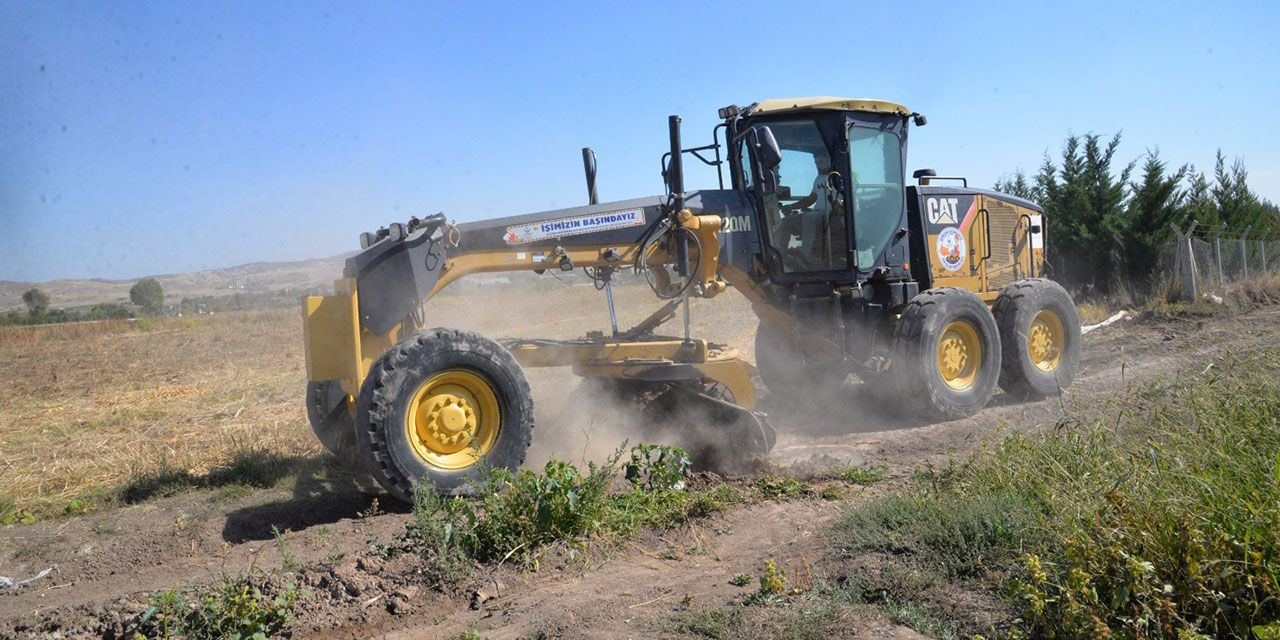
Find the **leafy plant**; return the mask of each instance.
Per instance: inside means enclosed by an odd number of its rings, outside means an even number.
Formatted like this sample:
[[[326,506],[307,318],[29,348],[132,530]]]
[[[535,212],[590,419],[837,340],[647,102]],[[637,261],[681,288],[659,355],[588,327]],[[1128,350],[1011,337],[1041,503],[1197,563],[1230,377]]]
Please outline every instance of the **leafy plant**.
[[[813,491],[808,482],[791,477],[779,477],[769,474],[765,474],[753,484],[763,498],[773,500],[789,500],[810,495]]]
[[[298,570],[299,566],[294,556],[289,548],[289,544],[287,537],[288,532],[279,530],[275,525],[272,525],[272,533],[282,558],[282,570],[286,572],[290,572]]]
[[[552,460],[540,471],[526,470],[516,474],[502,469],[492,471],[475,499],[441,497],[429,483],[417,488],[412,520],[397,543],[379,548],[384,552],[410,551],[423,557],[437,585],[452,581],[472,570],[475,562],[505,562],[532,563],[543,546],[561,541],[573,542],[631,536],[643,527],[667,527],[725,508],[727,504],[743,501],[739,491],[723,484],[699,492],[685,492],[683,478],[688,466],[688,455],[673,447],[638,445],[632,448],[628,466],[629,491],[610,494],[609,487],[618,476],[621,448],[603,464],[589,463],[585,473],[570,463]]]
[[[683,490],[685,485],[684,478],[692,463],[688,454],[682,449],[665,445],[652,445],[640,444],[631,448],[630,462],[625,466],[625,477],[634,486],[642,486],[649,491]]]
[[[229,640],[265,640],[280,633],[292,618],[292,609],[300,594],[294,584],[286,584],[281,592],[272,597],[266,596],[244,576],[234,578],[224,575],[220,585],[204,591],[173,590],[151,594],[149,606],[140,617],[132,638],[137,639],[156,638],[190,640],[210,638],[225,638]]]

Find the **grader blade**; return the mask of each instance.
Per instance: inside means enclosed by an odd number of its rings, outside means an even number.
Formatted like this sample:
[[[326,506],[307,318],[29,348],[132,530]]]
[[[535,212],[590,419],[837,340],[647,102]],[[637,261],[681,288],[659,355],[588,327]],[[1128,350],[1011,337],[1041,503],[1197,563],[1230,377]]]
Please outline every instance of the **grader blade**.
[[[711,471],[728,475],[737,475],[753,472],[763,465],[776,441],[776,432],[764,413],[747,409],[684,385],[668,385],[668,388],[650,401],[642,413],[646,426],[661,438],[683,448],[690,453],[695,469]]]

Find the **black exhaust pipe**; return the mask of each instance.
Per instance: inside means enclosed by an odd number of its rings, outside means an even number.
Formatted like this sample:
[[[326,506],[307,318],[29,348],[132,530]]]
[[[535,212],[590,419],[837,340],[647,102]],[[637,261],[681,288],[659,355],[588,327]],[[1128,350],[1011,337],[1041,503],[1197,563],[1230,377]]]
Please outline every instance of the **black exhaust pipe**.
[[[598,204],[599,201],[596,184],[597,166],[595,151],[589,147],[584,147],[582,152],[590,205]]]

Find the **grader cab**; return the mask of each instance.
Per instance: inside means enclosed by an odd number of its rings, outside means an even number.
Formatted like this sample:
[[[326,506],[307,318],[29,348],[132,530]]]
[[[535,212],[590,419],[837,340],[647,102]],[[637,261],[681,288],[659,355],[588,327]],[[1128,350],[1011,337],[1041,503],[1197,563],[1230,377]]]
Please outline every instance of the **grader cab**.
[[[1076,309],[1064,289],[1044,277],[1045,222],[1041,208],[1020,198],[968,187],[966,181],[921,169],[905,180],[908,125],[924,126],[926,118],[897,104],[872,100],[808,98],[725,107],[708,146],[682,147],[679,116],[669,118],[670,153],[662,158],[666,195],[606,203],[595,202],[594,157],[585,149],[590,205],[478,222],[456,223],[439,214],[361,235],[362,252],[348,260],[334,295],[304,299],[309,416],[319,438],[330,450],[358,449],[373,476],[393,495],[406,501],[425,479],[443,493],[465,493],[488,467],[517,467],[533,436],[533,402],[523,367],[569,367],[579,376],[602,379],[618,392],[643,395],[654,409],[645,415],[680,435],[682,415],[725,432],[729,452],[695,446],[694,457],[713,467],[742,456],[768,454],[775,431],[757,405],[755,373],[772,394],[838,393],[850,373],[872,388],[872,397],[895,408],[943,419],[972,414],[984,407],[998,387],[1022,399],[1052,395],[1069,385],[1079,364],[1080,336]],[[468,330],[432,327],[430,302],[442,289],[471,274],[505,271],[581,270],[605,293],[611,328],[576,340],[512,339],[500,343]],[[759,320],[753,365],[725,347],[689,335],[690,299],[714,297],[731,289],[746,297]],[[661,305],[637,327],[618,329],[611,280],[623,268],[643,273]],[[683,163],[688,154],[718,170],[719,188],[685,192]],[[659,334],[661,325],[682,315],[680,335]]]

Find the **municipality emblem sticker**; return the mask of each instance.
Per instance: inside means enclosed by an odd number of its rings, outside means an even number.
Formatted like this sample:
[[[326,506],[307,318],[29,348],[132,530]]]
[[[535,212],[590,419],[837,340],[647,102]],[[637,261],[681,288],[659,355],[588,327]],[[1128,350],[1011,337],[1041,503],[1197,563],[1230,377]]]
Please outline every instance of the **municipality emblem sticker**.
[[[966,259],[966,243],[963,235],[956,227],[947,227],[939,234],[937,242],[937,252],[943,266],[949,271],[957,271],[964,266]]]

